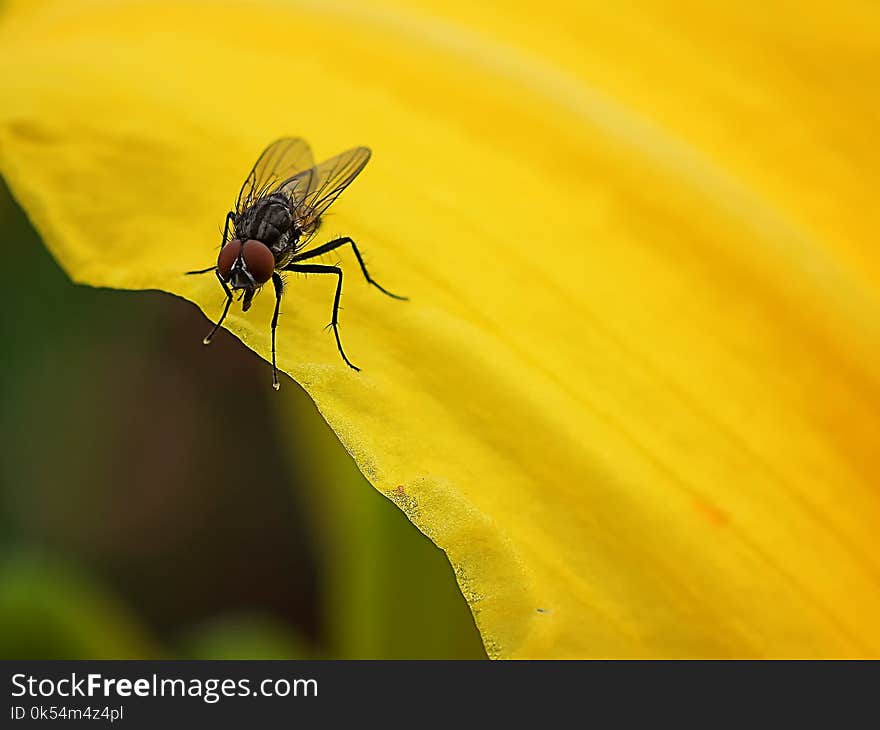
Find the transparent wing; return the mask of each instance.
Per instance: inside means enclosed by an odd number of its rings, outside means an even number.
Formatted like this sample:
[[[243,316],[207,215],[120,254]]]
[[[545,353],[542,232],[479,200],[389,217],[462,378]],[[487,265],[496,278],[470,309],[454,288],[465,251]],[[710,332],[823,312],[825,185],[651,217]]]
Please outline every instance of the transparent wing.
[[[309,221],[315,222],[359,174],[370,159],[371,151],[365,147],[358,147],[346,151],[292,177],[281,186],[278,190],[290,196],[296,207]]]
[[[236,212],[240,213],[254,202],[299,172],[311,170],[314,166],[314,159],[308,143],[300,138],[286,137],[277,140],[268,146],[261,154],[241,188],[236,204]]]

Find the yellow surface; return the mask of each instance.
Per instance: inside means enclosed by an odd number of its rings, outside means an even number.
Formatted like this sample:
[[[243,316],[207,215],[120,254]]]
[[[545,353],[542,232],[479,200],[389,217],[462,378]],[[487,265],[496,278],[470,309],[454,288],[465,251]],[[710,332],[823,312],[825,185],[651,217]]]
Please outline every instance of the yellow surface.
[[[880,103],[880,11],[867,2],[769,3],[742,11],[740,3],[636,2],[444,3],[19,2],[8,4],[0,29],[0,170],[63,266],[76,281],[98,286],[166,289],[218,316],[224,296],[212,278],[184,278],[179,272],[213,263],[223,218],[257,153],[282,133],[308,137],[320,159],[360,143],[373,147],[373,161],[334,207],[321,235],[350,234],[361,243],[378,282],[413,299],[402,305],[366,286],[347,252],[342,337],[360,375],[343,365],[328,334],[332,281],[290,278],[280,330],[280,366],[306,388],[369,479],[448,554],[492,657],[572,657],[880,656],[880,364],[880,259],[877,255]],[[264,292],[247,315],[232,309],[229,328],[258,353],[267,356],[272,295]]]

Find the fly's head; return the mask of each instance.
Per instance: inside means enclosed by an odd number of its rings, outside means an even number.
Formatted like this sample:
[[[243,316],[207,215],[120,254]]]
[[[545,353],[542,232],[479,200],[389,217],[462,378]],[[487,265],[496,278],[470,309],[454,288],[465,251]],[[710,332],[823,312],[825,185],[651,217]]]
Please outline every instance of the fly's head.
[[[239,239],[233,239],[222,248],[218,256],[217,271],[222,280],[231,286],[232,290],[243,290],[242,310],[247,311],[258,288],[265,284],[272,276],[275,266],[275,258],[269,248],[262,242],[252,239],[243,242]]]

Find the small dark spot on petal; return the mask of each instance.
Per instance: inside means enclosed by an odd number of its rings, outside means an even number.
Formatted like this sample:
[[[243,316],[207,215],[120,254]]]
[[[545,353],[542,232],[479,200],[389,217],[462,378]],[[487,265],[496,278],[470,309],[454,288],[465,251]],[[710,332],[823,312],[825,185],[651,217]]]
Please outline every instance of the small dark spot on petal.
[[[25,141],[40,143],[50,143],[56,141],[57,135],[53,133],[44,126],[31,120],[14,119],[6,124],[12,134]]]
[[[707,521],[717,527],[726,527],[730,521],[730,517],[728,512],[707,499],[701,498],[694,498],[693,505],[696,511]]]

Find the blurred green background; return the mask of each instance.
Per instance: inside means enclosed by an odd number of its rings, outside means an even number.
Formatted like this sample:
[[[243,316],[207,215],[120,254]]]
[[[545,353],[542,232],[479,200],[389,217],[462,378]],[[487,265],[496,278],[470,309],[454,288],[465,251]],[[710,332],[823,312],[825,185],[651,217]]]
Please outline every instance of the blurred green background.
[[[200,344],[210,324],[193,305],[163,293],[102,290],[73,285],[54,261],[5,187],[0,181],[0,228],[3,238],[2,366],[0,370],[0,658],[486,658],[480,639],[446,558],[389,502],[369,486],[302,390],[286,376],[278,394],[269,387],[268,365],[223,330],[209,349]],[[182,249],[181,272],[193,263]]]

